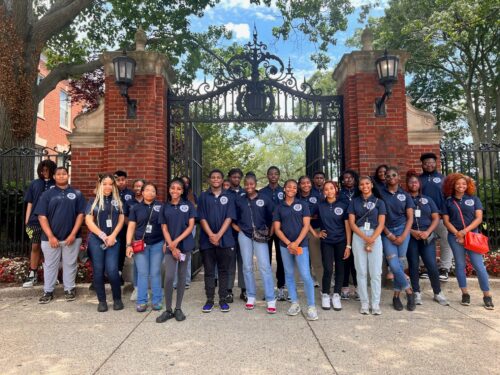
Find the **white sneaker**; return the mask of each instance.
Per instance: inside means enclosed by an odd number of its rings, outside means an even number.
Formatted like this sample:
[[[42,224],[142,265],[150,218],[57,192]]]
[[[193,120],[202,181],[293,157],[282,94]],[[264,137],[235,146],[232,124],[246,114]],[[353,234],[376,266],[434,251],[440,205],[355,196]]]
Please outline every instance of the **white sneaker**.
[[[318,316],[316,307],[314,306],[309,306],[307,312],[307,319],[312,321],[317,320],[318,320]]]
[[[322,304],[322,309],[326,310],[330,310],[331,308],[330,300],[330,296],[328,294],[324,293],[322,293],[322,300],[321,298]]]
[[[449,304],[449,303],[446,298],[443,294],[442,292],[438,294],[434,294],[434,300],[440,304],[440,305],[444,306],[448,306]]]
[[[300,306],[297,302],[293,302],[287,312],[287,315],[294,316],[298,315],[299,314],[301,310]]]
[[[332,297],[332,302],[333,308],[335,311],[339,311],[342,310],[341,298],[339,294],[338,293],[334,293]]]
[[[134,289],[131,295],[130,300],[131,301],[136,301],[137,299],[138,288],[136,287],[134,287]]]
[[[423,305],[421,293],[419,292],[418,292],[413,293],[415,294],[415,304],[418,305]]]
[[[369,314],[369,305],[367,304],[362,303],[361,306],[360,310],[360,314],[367,315]]]
[[[37,285],[37,276],[36,274],[32,269],[29,273],[28,277],[25,280],[22,287],[25,288],[32,288],[36,283]]]
[[[372,307],[372,315],[381,315],[382,313],[380,308],[378,304],[374,304]]]

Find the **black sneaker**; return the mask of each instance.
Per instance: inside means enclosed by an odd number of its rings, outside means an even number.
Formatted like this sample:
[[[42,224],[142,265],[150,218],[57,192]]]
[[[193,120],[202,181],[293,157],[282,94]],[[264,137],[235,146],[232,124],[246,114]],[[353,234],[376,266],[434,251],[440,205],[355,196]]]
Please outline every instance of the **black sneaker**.
[[[407,293],[407,310],[410,311],[414,311],[416,308],[415,298],[415,294],[414,293],[410,294]]]
[[[39,303],[40,304],[46,304],[53,300],[54,297],[53,292],[44,292],[44,293],[41,298],[40,296]]]
[[[98,312],[104,312],[108,311],[108,306],[106,301],[101,301],[103,302],[99,302],[97,309]]]
[[[183,313],[181,309],[177,309],[177,307],[174,312],[174,316],[177,321],[182,321],[186,319],[186,317],[184,313]]]
[[[484,305],[484,307],[488,310],[494,310],[494,305],[492,301],[492,297],[490,296],[486,296],[488,297],[483,297]]]
[[[171,309],[167,309],[169,310],[164,311],[161,315],[156,318],[156,322],[159,323],[163,323],[170,319],[174,318],[174,314],[173,314]]]
[[[419,273],[419,278],[422,279],[429,279],[429,275],[428,275],[427,271],[423,271]]]
[[[124,308],[124,306],[122,300],[115,300],[113,304],[113,310],[123,310]]]
[[[466,293],[465,293],[461,295],[463,296],[462,297],[461,304],[465,306],[469,306],[470,304],[470,295]]]
[[[36,285],[38,281],[37,278],[37,271],[35,270],[30,270],[29,274],[28,275],[25,279],[23,284],[23,288],[31,288],[35,285]]]
[[[404,308],[402,303],[399,297],[393,297],[393,305],[394,309],[398,311],[402,311]]]
[[[242,300],[246,302],[247,300],[247,294],[245,289],[242,289],[242,290],[239,297],[241,301]]]
[[[76,298],[76,289],[74,288],[72,289],[64,292],[65,294],[65,298],[67,302],[74,301]]]
[[[440,281],[447,282],[449,278],[448,271],[448,270],[444,268],[440,268],[442,269],[439,269],[439,279]]]
[[[228,293],[225,299],[226,302],[229,303],[233,303],[234,301],[234,296],[232,292],[232,290],[228,290]]]

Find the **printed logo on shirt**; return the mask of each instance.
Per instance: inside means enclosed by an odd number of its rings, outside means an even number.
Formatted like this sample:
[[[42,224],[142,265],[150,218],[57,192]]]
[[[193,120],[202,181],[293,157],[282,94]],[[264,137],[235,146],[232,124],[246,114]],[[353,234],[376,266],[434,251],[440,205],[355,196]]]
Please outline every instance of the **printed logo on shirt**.
[[[300,204],[295,204],[293,207],[294,210],[298,212],[300,212],[302,209],[302,205]]]
[[[474,200],[472,199],[468,199],[464,201],[465,205],[470,206],[474,206]]]
[[[111,199],[111,204],[112,206],[117,207],[118,206],[118,202],[114,199],[112,201]]]
[[[334,211],[336,215],[341,216],[343,214],[344,210],[342,208],[338,207],[334,209]]]
[[[277,197],[278,195],[278,199],[283,200],[284,196],[283,192],[278,192]]]
[[[260,199],[259,198],[256,202],[256,205],[259,207],[263,207],[265,203],[264,204],[264,200]]]
[[[55,187],[55,185],[52,185],[48,188],[51,189]]]
[[[406,201],[406,196],[403,194],[398,194],[397,197],[397,199],[401,201],[402,202]]]
[[[421,197],[420,202],[425,205],[428,204],[428,199],[424,198],[422,198]]]
[[[181,205],[180,207],[180,211],[184,212],[185,213],[189,211],[189,209],[188,205]]]
[[[370,210],[375,208],[375,203],[373,202],[367,202],[366,204],[366,208]]]
[[[226,205],[228,202],[228,198],[226,196],[222,196],[220,199],[220,203],[223,205]]]
[[[128,194],[127,193],[124,197],[125,201],[129,201],[128,200],[132,199],[132,195]]]
[[[434,184],[435,182],[436,184],[441,183],[442,179],[439,177],[434,177],[433,180]]]
[[[76,197],[77,196],[73,193],[68,193],[67,196],[68,199],[74,200]]]
[[[317,198],[315,197],[310,197],[309,200],[310,203],[315,204],[317,203]]]
[[[160,212],[161,205],[154,205],[153,208],[154,211],[159,212]]]

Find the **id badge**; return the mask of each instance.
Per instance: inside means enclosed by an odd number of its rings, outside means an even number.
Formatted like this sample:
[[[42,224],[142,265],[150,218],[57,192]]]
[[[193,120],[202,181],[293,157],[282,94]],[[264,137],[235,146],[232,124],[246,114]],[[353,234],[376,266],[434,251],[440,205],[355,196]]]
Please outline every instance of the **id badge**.
[[[415,213],[415,217],[418,218],[422,217],[421,216],[421,211],[420,209],[416,209],[414,213]]]
[[[364,225],[364,230],[370,230],[371,228],[370,222],[365,222]]]
[[[106,222],[107,229],[108,228],[112,228],[112,221],[111,219],[107,219]]]
[[[146,233],[151,233],[152,231],[152,225],[147,225],[146,228]]]

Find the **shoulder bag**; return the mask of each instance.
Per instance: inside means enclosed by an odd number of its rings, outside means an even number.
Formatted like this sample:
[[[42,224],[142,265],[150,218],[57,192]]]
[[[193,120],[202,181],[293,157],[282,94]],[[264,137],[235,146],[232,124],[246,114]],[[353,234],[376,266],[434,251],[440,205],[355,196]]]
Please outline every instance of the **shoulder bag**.
[[[465,234],[464,243],[464,247],[468,250],[481,254],[485,254],[489,252],[488,237],[480,233],[470,231]],[[464,230],[466,226],[461,209],[454,199],[454,204],[455,204],[459,212],[463,224]]]
[[[150,211],[147,223],[142,237],[140,240],[136,240],[131,243],[131,247],[132,247],[134,253],[139,253],[144,251],[146,246],[146,245],[144,241],[147,226],[150,224],[151,216],[152,216],[153,208],[155,202],[154,201],[151,205]]]

